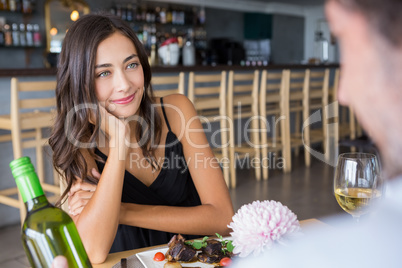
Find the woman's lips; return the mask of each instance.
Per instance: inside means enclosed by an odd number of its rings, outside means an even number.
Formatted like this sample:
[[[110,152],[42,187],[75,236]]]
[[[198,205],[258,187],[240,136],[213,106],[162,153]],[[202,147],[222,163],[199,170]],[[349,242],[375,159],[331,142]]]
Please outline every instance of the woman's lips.
[[[129,103],[134,99],[135,93],[125,98],[115,100],[111,101],[116,104],[125,104]]]

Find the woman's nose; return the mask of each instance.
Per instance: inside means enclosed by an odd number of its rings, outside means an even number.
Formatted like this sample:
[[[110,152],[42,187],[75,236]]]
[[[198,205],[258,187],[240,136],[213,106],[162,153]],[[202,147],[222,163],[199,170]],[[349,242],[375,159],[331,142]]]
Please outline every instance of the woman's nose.
[[[117,72],[115,76],[115,82],[114,80],[115,86],[115,90],[118,91],[124,91],[122,92],[128,91],[128,90],[130,86],[129,80],[126,74],[122,71],[121,72]]]

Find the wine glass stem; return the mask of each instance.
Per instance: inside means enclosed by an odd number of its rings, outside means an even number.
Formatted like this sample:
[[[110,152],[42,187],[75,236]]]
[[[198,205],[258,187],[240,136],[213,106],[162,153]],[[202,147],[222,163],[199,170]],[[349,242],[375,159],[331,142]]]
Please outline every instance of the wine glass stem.
[[[359,222],[360,216],[355,216],[353,215],[354,220],[357,225]]]

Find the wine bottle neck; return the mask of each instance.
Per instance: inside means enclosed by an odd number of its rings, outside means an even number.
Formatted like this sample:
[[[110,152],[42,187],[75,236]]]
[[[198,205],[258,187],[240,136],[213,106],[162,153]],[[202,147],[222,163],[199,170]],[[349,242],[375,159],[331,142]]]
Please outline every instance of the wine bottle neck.
[[[25,202],[25,206],[28,214],[32,211],[35,211],[47,206],[49,206],[50,203],[48,201],[45,195],[41,195],[41,196],[36,197]]]
[[[10,167],[12,171],[13,176],[15,179],[18,188],[24,203],[30,200],[40,196],[45,195],[42,188],[38,177],[33,166],[30,161],[29,157],[23,157],[18,159],[14,160],[10,163]]]
[[[23,200],[23,202],[26,202],[37,197],[44,195],[44,193],[39,181],[39,180],[35,172],[29,172],[31,173],[26,173],[21,176],[17,177],[16,180],[17,186],[21,194],[21,196]]]

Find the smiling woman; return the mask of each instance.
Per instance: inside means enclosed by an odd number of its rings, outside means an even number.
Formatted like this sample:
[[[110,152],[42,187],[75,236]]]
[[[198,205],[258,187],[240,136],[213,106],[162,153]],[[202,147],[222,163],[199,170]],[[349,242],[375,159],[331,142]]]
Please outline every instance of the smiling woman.
[[[90,14],[78,19],[71,27],[66,36],[60,56],[56,94],[57,102],[57,119],[49,143],[53,150],[54,167],[60,171],[67,184],[67,190],[63,193],[62,200],[68,195],[69,211],[77,227],[89,257],[93,263],[103,262],[109,252],[120,251],[167,243],[174,233],[185,234],[187,239],[217,233],[228,234],[228,225],[233,215],[233,210],[227,187],[217,161],[211,161],[214,157],[192,103],[184,95],[170,95],[160,99],[154,97],[151,82],[151,72],[145,50],[130,27],[118,18],[108,15]]]
[[[133,43],[130,39],[118,32],[116,32],[99,44],[96,55],[95,76],[95,90],[96,96],[101,105],[117,117],[122,117],[126,118],[138,113],[144,91],[144,73],[138,57],[136,49]],[[109,51],[114,51],[114,53],[109,53]]]

